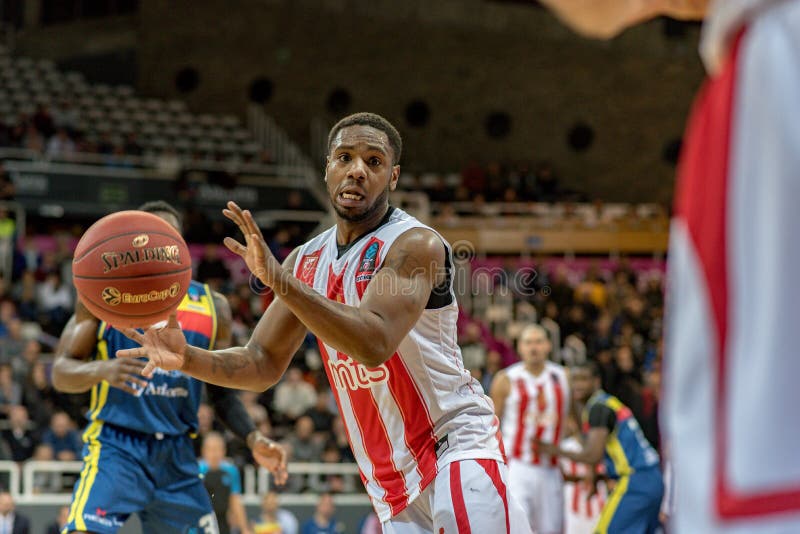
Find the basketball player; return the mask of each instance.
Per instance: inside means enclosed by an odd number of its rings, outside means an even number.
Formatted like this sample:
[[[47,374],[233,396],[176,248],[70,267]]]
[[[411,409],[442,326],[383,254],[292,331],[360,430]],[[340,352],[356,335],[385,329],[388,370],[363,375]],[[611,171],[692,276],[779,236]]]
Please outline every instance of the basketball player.
[[[800,11],[800,0],[638,0],[630,3],[613,0],[543,0],[571,24],[590,33],[613,33],[642,18],[620,11],[637,4],[656,14],[705,17],[700,51],[710,77],[696,99],[684,139],[671,235],[663,407],[665,430],[674,462],[675,500],[671,529],[679,534],[696,532],[741,534],[800,533],[800,465],[795,444],[800,438],[797,407],[800,397],[794,378],[800,374],[800,358],[794,358],[800,290],[795,274],[800,271],[800,221],[796,201],[800,193],[797,171],[800,166]]]
[[[608,497],[607,487],[604,479],[597,479],[591,476],[587,465],[561,456],[559,460],[564,480],[564,534],[594,534],[601,511]],[[564,438],[561,442],[560,448],[569,452],[579,452],[583,450],[577,419],[571,415],[566,418]],[[602,464],[598,464],[596,471],[603,472]]]
[[[76,393],[91,390],[89,424],[84,434],[84,467],[76,485],[65,532],[115,533],[132,513],[138,513],[145,532],[172,533],[198,532],[203,534],[219,532],[210,501],[200,476],[190,434],[197,430],[197,414],[202,392],[202,383],[178,371],[160,371],[146,380],[141,376],[145,362],[115,357],[116,350],[134,346],[123,334],[93,316],[79,301],[73,316],[64,329],[57,349],[53,375],[54,386],[61,391]],[[230,308],[224,297],[193,280],[177,311],[177,320],[190,341],[209,348],[229,346],[230,341]],[[247,442],[258,462],[276,472],[280,482],[285,479],[283,449],[258,432],[235,392],[210,384],[207,391],[219,417],[236,435]],[[158,201],[145,204],[139,209],[156,214],[180,231],[179,213],[167,203]]]
[[[571,369],[571,381],[576,402],[583,403],[582,426],[587,435],[583,449],[577,452],[548,443],[535,440],[535,444],[544,453],[556,454],[575,461],[587,464],[591,470],[603,459],[607,476],[617,482],[603,509],[596,528],[598,534],[631,532],[653,534],[658,526],[658,518],[663,492],[663,484],[658,454],[647,441],[629,408],[600,388],[600,372],[595,362],[588,361]]]
[[[546,329],[535,324],[523,328],[518,341],[518,350],[521,361],[499,372],[491,384],[491,395],[497,415],[501,422],[503,439],[508,448],[509,462],[509,474],[508,489],[522,506],[534,532],[538,534],[560,534],[563,529],[563,481],[557,458],[534,450],[532,440],[537,439],[559,444],[570,402],[569,387],[564,367],[547,360],[552,348]]]
[[[456,339],[457,306],[452,286],[452,261],[450,247],[438,233],[388,203],[389,192],[395,189],[400,171],[401,137],[389,122],[376,114],[360,113],[344,118],[330,130],[325,178],[337,224],[300,247],[281,265],[271,254],[250,213],[231,202],[224,213],[240,227],[247,246],[227,237],[226,245],[245,259],[250,270],[278,296],[259,322],[248,345],[215,352],[188,345],[173,318],[165,328],[126,332],[143,347],[119,352],[120,356],[149,357],[145,375],[155,368],[180,369],[196,377],[226,386],[262,390],[277,383],[309,329],[317,337],[324,364],[367,490],[386,533],[527,533],[525,519],[512,513],[498,425],[490,400],[464,367]]]

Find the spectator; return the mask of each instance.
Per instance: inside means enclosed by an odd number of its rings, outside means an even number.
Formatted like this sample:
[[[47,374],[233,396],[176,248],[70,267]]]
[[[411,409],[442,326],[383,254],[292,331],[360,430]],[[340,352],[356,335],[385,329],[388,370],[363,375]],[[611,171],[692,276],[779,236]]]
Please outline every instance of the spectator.
[[[13,292],[14,299],[18,304],[18,310],[20,319],[33,322],[38,321],[37,292],[37,284],[33,270],[25,270],[22,274],[21,280],[16,285]]]
[[[13,266],[14,242],[16,230],[16,225],[15,221],[10,215],[8,211],[5,207],[0,207],[0,273],[6,280],[10,280]]]
[[[125,154],[136,156],[141,156],[143,153],[143,147],[139,144],[138,139],[136,133],[131,132],[126,136],[124,145],[123,149]]]
[[[313,422],[310,417],[302,416],[296,420],[294,431],[290,432],[284,443],[287,448],[287,453],[291,461],[300,462],[315,462],[319,461],[322,448],[320,441],[314,434],[314,427]],[[305,475],[290,475],[287,487],[294,492],[302,492],[306,487],[307,482]]]
[[[381,524],[375,512],[371,511],[368,515],[363,518],[362,519],[359,525],[358,534],[382,534],[382,529]]]
[[[11,360],[14,376],[14,380],[18,383],[23,385],[23,394],[24,392],[24,383],[34,364],[39,360],[41,353],[41,344],[35,339],[30,339],[25,341],[23,351],[21,356]]]
[[[296,367],[292,367],[287,372],[284,378],[275,388],[274,407],[277,412],[291,422],[293,422],[315,404],[316,400],[316,393],[312,385],[303,380],[302,371]]]
[[[59,396],[52,386],[47,377],[45,366],[43,362],[37,361],[31,368],[30,372],[25,382],[23,393],[24,404],[28,409],[31,419],[40,427],[47,425],[51,418],[54,408],[58,403]]]
[[[242,491],[240,475],[236,467],[225,460],[226,452],[225,440],[222,435],[216,432],[210,432],[203,441],[202,455],[199,465],[200,474],[211,499],[214,511],[218,521],[220,534],[230,534],[233,529],[238,529],[239,534],[251,534],[241,496]]]
[[[215,414],[213,409],[208,403],[201,403],[198,409],[197,417],[198,419],[198,425],[197,436],[194,441],[195,456],[200,457],[202,454],[202,447],[205,437],[214,431]]]
[[[483,368],[486,363],[487,355],[487,349],[483,342],[481,328],[479,324],[472,322],[465,327],[462,338],[459,343],[461,349],[465,369]]]
[[[55,130],[54,121],[46,105],[42,104],[39,104],[31,120],[32,125],[46,138],[52,136]]]
[[[202,282],[207,283],[214,289],[217,290],[230,278],[230,271],[224,263],[219,257],[218,252],[219,245],[210,243],[205,246],[203,257],[197,265],[197,279]]]
[[[39,310],[44,314],[47,326],[46,330],[51,334],[56,335],[60,333],[70,316],[73,308],[73,296],[71,288],[68,284],[63,283],[61,274],[57,271],[53,271],[46,275],[44,283],[39,286],[38,297]]]
[[[314,515],[302,526],[301,534],[340,534],[346,531],[344,525],[336,520],[335,515],[335,505],[331,493],[322,493],[319,498]]]
[[[37,441],[35,433],[32,431],[27,409],[21,405],[15,405],[10,408],[9,413],[9,428],[2,431],[2,437],[8,445],[11,453],[11,458],[13,461],[20,462],[30,459],[33,455],[35,450],[35,444]]]
[[[73,140],[69,136],[67,132],[64,128],[60,128],[55,132],[57,133],[48,140],[46,151],[46,156],[50,158],[57,158],[65,156],[70,156],[76,152],[76,146]]]
[[[350,447],[343,421],[340,416],[336,416],[333,421],[332,428],[333,436],[333,440],[339,451],[342,462],[355,462],[354,456]]]
[[[174,149],[169,147],[157,157],[155,165],[156,165],[156,172],[164,177],[175,178],[179,175],[182,166],[181,161]]]
[[[309,486],[312,491],[319,493],[353,493],[356,489],[356,482],[352,475],[332,474],[320,474],[314,473],[309,476]],[[331,441],[325,447],[321,454],[321,462],[327,464],[341,464],[341,455],[335,442]]]
[[[102,154],[109,155],[113,153],[114,149],[114,143],[109,132],[102,133],[99,141],[97,145],[97,153]]]
[[[24,133],[22,139],[22,148],[28,149],[37,153],[43,153],[45,146],[45,139],[37,128],[32,124],[27,124],[24,128]]]
[[[0,534],[30,534],[30,520],[24,515],[16,512],[15,508],[15,504],[10,493],[3,490],[0,494]]]
[[[309,417],[313,422],[315,432],[330,435],[335,415],[329,408],[331,400],[330,389],[323,389],[317,393],[316,403],[303,414]]]
[[[23,400],[23,394],[22,387],[14,380],[12,367],[10,362],[0,363],[0,412],[3,416],[7,416],[11,406],[21,404]]]
[[[33,493],[60,493],[64,488],[64,486],[61,474],[53,472],[39,471],[34,474],[34,484]],[[51,461],[55,460],[53,449],[49,444],[40,443],[34,451],[33,460],[38,461]]]
[[[21,358],[25,347],[25,340],[22,333],[22,321],[15,317],[6,322],[6,334],[0,338],[0,362],[10,363],[17,359]]]
[[[61,506],[58,511],[58,515],[54,521],[48,525],[45,534],[60,534],[62,530],[68,522],[69,512],[69,506]]]
[[[80,119],[80,114],[78,110],[72,106],[70,99],[64,98],[59,102],[57,106],[53,108],[52,113],[53,122],[56,128],[64,128],[70,135],[74,135],[77,133],[77,129]]]
[[[261,513],[258,519],[253,522],[253,534],[298,534],[298,521],[294,514],[288,510],[279,507],[279,495],[274,491],[269,491],[262,497],[261,509]]]
[[[49,428],[45,431],[42,437],[42,443],[47,445],[52,448],[55,459],[63,461],[70,461],[75,460],[80,457],[82,447],[80,437],[78,433],[74,428],[74,424],[65,412],[57,412],[53,414]]]

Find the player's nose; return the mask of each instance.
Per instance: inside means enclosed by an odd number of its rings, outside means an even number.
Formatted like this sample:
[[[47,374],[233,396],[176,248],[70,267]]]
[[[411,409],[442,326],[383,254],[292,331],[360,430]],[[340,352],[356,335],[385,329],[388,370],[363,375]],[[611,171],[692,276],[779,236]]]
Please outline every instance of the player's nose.
[[[352,160],[351,164],[348,169],[348,178],[361,181],[365,179],[367,175],[367,167],[366,162],[362,159],[357,157]]]

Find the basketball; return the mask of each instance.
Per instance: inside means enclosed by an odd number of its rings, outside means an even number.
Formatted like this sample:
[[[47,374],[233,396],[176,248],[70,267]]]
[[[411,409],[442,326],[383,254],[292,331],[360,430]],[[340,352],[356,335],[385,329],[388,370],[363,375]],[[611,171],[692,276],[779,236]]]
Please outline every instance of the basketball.
[[[145,328],[166,319],[178,307],[190,284],[192,270],[189,250],[183,238],[170,224],[153,214],[140,211],[122,211],[104,217],[93,224],[82,236],[75,249],[73,263],[73,281],[80,300],[94,316],[116,327]]]

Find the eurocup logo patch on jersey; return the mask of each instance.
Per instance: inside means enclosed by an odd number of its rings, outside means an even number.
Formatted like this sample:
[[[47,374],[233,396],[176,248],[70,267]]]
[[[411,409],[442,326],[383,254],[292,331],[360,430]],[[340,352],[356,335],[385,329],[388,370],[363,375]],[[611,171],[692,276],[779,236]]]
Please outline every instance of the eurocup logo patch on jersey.
[[[366,245],[363,252],[357,269],[355,273],[355,281],[357,284],[367,282],[373,277],[377,265],[381,247],[384,242],[374,237]]]

